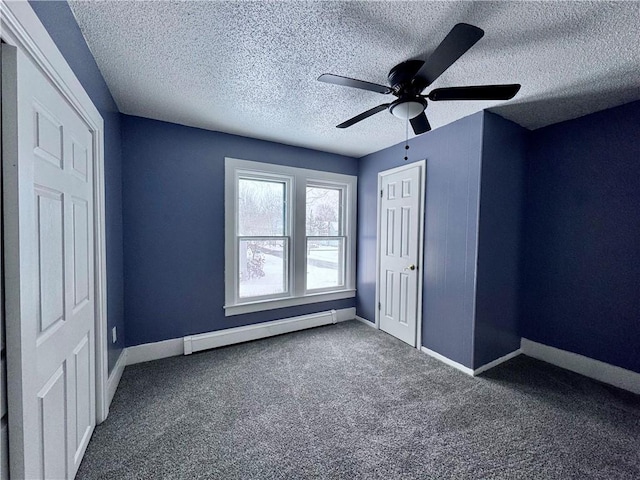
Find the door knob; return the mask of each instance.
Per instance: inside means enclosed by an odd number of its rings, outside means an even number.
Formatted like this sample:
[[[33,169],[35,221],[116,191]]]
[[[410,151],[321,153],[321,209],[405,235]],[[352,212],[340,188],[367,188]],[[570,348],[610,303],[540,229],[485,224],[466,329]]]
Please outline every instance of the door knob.
[[[405,267],[405,270],[410,270],[412,271],[416,269],[416,266],[413,264],[408,267]]]

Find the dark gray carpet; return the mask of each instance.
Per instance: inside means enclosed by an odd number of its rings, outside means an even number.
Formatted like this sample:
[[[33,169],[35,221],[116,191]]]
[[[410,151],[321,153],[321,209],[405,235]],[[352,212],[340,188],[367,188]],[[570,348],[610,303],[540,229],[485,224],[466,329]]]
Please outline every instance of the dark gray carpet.
[[[640,397],[599,383],[521,355],[478,378],[470,378],[383,333],[353,321],[205,352],[127,367],[112,405],[108,420],[96,428],[77,478],[124,478],[307,479],[378,479],[551,478],[555,479],[616,478],[640,478]]]

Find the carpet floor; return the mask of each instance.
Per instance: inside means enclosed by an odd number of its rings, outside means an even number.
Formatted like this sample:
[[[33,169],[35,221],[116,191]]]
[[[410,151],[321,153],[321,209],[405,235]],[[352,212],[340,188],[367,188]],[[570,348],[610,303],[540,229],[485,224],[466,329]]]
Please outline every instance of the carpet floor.
[[[97,427],[78,473],[78,479],[158,479],[162,478],[257,479],[531,479],[640,478],[640,397],[527,357],[519,356],[474,379],[421,353],[390,336],[354,321],[271,338],[127,367],[113,401],[107,421]]]

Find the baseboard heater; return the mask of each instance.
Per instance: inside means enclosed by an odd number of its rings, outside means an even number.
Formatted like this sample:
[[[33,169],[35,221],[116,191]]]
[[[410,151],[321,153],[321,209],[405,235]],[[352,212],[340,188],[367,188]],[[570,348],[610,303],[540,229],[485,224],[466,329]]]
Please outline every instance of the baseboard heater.
[[[260,339],[292,332],[336,323],[342,320],[336,310],[330,310],[313,314],[240,327],[184,337],[184,354],[188,355],[195,352]]]

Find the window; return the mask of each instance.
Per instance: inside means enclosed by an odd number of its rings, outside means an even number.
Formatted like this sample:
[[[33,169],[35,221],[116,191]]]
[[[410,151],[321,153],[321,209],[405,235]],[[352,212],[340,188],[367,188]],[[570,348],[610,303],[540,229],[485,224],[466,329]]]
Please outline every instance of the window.
[[[315,290],[333,289],[344,286],[344,254],[345,240],[342,209],[343,188],[338,187],[307,183],[306,188],[306,287],[308,291]]]
[[[239,176],[237,184],[237,240],[238,248],[237,264],[238,270],[238,298],[243,299],[280,297],[289,293],[288,282],[289,222],[286,208],[290,182],[278,179],[266,179],[259,176]]]
[[[352,176],[227,158],[225,162],[225,316],[350,297],[355,296],[355,246],[356,178]]]

